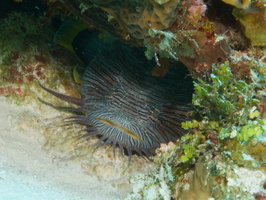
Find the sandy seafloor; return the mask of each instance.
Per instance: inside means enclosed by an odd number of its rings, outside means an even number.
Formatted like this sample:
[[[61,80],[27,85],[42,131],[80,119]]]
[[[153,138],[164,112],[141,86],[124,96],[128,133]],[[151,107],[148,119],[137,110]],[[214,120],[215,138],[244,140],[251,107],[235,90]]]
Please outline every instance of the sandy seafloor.
[[[58,163],[53,161],[50,155],[42,148],[42,144],[34,137],[34,133],[22,131],[18,128],[19,120],[21,120],[20,113],[27,111],[27,107],[18,106],[8,103],[5,97],[0,97],[1,104],[0,105],[0,159],[0,200],[71,200],[91,200],[102,200],[123,199],[130,190],[130,188],[114,188],[111,183],[107,183],[99,180],[95,177],[85,174],[81,169],[80,164],[73,162]],[[22,120],[27,120],[26,118]]]

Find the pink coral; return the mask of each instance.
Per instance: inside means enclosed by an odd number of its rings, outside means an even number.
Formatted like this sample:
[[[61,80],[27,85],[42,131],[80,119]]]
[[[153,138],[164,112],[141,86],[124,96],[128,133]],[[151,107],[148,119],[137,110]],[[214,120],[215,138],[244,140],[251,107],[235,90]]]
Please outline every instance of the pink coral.
[[[207,7],[202,0],[193,0],[189,1],[183,1],[181,4],[184,6],[190,5],[188,7],[188,11],[187,15],[190,19],[192,21],[195,23],[197,23],[200,17],[205,15],[205,13],[207,9]]]

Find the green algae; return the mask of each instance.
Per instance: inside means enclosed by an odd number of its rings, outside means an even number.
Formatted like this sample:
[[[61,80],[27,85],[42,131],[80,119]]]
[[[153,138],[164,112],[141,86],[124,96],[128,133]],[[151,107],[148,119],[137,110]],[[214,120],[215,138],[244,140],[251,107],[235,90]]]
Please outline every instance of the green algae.
[[[158,192],[162,181],[166,182],[168,186],[166,190],[175,199],[222,199],[235,199],[237,193],[237,198],[246,200],[253,199],[257,193],[263,196],[266,193],[261,184],[265,175],[266,148],[266,130],[265,121],[258,107],[265,97],[265,66],[258,63],[251,70],[251,76],[244,79],[240,79],[235,77],[231,71],[228,61],[220,65],[213,65],[212,73],[208,80],[197,79],[194,83],[195,90],[193,97],[193,102],[196,108],[193,120],[182,123],[182,127],[187,130],[189,134],[182,137],[174,143],[163,145],[157,150],[157,154],[154,158],[156,166],[153,172],[145,175],[139,175],[134,183],[138,184],[140,180],[146,186],[133,191],[131,198],[135,195],[139,195],[137,199],[149,199],[144,195],[147,191],[147,186],[154,188],[156,198],[151,199],[164,199],[162,195]],[[248,177],[255,187],[254,191],[249,191],[250,184],[243,173],[247,171],[255,176],[253,177]],[[158,179],[162,167],[167,172],[167,176],[162,176]],[[258,179],[258,173],[262,178]],[[205,185],[204,189],[201,185]],[[194,194],[201,194],[197,196]]]
[[[221,120],[226,122],[230,122],[232,125],[237,123],[241,124],[245,123],[248,115],[247,109],[251,109],[259,101],[253,98],[254,92],[251,85],[242,80],[236,80],[234,79],[230,69],[229,62],[226,62],[217,68],[214,64],[212,73],[210,76],[210,83],[203,80],[199,79],[195,83],[195,92],[193,96],[193,101],[194,105],[204,109],[201,113],[210,119],[215,120]]]
[[[256,107],[260,101],[257,91],[254,86],[258,88],[260,80],[249,83],[243,80],[236,80],[231,72],[228,61],[218,67],[213,66],[213,71],[210,77],[210,83],[199,79],[195,83],[195,92],[193,96],[193,102],[198,108],[200,114],[211,120],[219,121],[219,138],[222,140],[226,138],[232,138],[236,137],[238,141],[247,141],[253,137],[260,137],[265,132],[264,121],[260,118],[260,114]],[[217,130],[217,123],[216,128]]]
[[[253,69],[251,78],[244,80],[239,80],[234,77],[232,73],[228,61],[218,67],[214,66],[209,82],[199,79],[195,83],[195,92],[193,98],[193,102],[201,116],[204,116],[204,120],[200,121],[195,120],[183,123],[183,128],[187,129],[203,127],[211,130],[215,133],[220,142],[220,152],[227,152],[225,157],[227,162],[232,161],[241,166],[252,168],[259,168],[265,164],[262,158],[261,151],[254,153],[254,141],[255,141],[264,148],[266,144],[262,141],[265,136],[266,129],[264,120],[261,118],[261,114],[258,110],[258,105],[263,99],[262,91],[264,88],[264,82],[265,72],[263,66],[258,66]]]

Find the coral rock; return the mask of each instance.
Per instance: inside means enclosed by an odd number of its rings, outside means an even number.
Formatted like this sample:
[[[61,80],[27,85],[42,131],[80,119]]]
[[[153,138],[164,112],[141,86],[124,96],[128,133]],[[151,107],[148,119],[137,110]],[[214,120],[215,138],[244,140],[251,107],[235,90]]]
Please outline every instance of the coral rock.
[[[266,21],[263,10],[261,10],[258,8],[255,8],[260,10],[257,10],[248,12],[244,10],[239,9],[235,9],[233,13],[233,14],[240,22],[243,27],[243,32],[245,35],[251,42],[253,46],[266,46]]]
[[[125,39],[131,36],[138,39],[143,39],[147,32],[149,28],[153,28],[161,30],[168,29],[177,18],[176,8],[179,3],[179,0],[146,0],[148,1],[136,0],[132,1],[132,0],[117,1],[109,0],[111,1],[88,0],[78,0],[80,1],[67,0],[64,4],[69,10],[78,15],[89,24],[97,28],[101,28],[115,34]]]

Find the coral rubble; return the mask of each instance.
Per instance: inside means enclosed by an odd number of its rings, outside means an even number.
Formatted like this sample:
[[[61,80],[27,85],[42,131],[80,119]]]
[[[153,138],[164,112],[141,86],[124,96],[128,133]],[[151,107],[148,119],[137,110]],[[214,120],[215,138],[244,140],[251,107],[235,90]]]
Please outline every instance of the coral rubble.
[[[233,13],[234,17],[239,21],[242,26],[243,32],[246,37],[250,40],[253,46],[265,46],[266,44],[265,29],[266,31],[266,10],[265,1],[261,0],[249,1],[251,0],[246,0],[241,3],[237,1],[227,0],[222,0],[225,2],[234,6]]]

